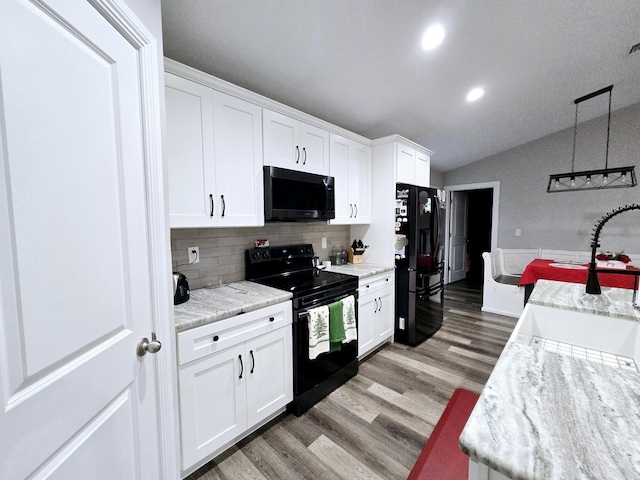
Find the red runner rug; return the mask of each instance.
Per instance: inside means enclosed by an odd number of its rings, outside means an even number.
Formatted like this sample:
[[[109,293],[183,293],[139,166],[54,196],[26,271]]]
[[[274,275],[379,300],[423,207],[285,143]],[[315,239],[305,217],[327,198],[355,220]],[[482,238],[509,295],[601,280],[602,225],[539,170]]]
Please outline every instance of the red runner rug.
[[[460,450],[458,440],[471,412],[479,398],[478,394],[462,389],[456,389],[453,394],[437,424],[416,462],[407,480],[468,480],[468,465],[469,457]]]

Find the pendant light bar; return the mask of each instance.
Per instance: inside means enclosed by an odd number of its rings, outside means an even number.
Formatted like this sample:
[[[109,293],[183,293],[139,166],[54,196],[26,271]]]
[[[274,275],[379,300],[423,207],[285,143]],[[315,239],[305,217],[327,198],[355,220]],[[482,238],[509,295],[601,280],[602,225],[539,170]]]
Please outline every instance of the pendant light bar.
[[[593,190],[609,188],[616,188],[633,187],[637,185],[637,181],[635,173],[635,166],[624,167],[557,174],[551,174],[546,192],[550,193],[583,190]]]
[[[555,174],[550,175],[547,191],[549,193],[584,190],[593,190],[609,188],[635,187],[637,183],[634,166],[614,168],[608,168],[611,110],[611,100],[613,85],[604,88],[574,100],[576,107],[574,129],[571,173]],[[607,123],[607,136],[605,160],[605,168],[600,170],[574,172],[576,147],[578,116],[578,104],[605,93],[609,93],[609,103]]]

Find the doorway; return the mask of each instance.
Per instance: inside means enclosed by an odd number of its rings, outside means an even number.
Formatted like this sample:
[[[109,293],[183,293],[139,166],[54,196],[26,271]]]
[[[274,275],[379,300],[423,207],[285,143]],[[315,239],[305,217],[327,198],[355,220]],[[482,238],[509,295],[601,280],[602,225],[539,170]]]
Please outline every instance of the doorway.
[[[486,251],[491,251],[491,235],[492,215],[493,189],[476,190],[468,191],[467,240],[467,268],[466,281],[474,285],[481,285],[483,278],[483,264],[482,253]]]
[[[481,286],[483,278],[483,266],[482,252],[494,250],[497,246],[499,191],[499,182],[482,183],[451,186],[446,186],[447,196],[446,222],[448,235],[446,239],[445,260],[447,268],[446,282],[451,283],[465,279],[470,285]]]

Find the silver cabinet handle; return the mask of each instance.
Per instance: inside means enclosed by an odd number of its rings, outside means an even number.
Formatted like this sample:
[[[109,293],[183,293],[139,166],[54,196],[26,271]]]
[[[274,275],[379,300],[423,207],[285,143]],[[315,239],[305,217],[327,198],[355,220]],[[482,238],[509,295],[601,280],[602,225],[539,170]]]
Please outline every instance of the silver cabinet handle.
[[[296,164],[298,164],[300,159],[300,151],[299,146],[296,146]]]
[[[161,342],[157,340],[156,335],[153,331],[152,334],[152,340],[150,341],[145,337],[139,340],[136,348],[136,352],[139,357],[143,356],[147,353],[156,353],[160,350],[162,346]]]
[[[354,204],[355,209],[355,213],[354,217],[357,217],[358,213],[358,211],[357,204]]]
[[[378,300],[376,299],[374,299],[375,305],[374,313],[377,313],[378,311]]]
[[[350,204],[350,218],[353,218],[353,204]]]
[[[379,311],[383,310],[382,309],[382,301],[380,297],[378,298],[379,300],[380,307]]]
[[[306,165],[306,161],[307,157],[306,149],[307,148],[303,147],[303,155],[304,153],[303,165]]]

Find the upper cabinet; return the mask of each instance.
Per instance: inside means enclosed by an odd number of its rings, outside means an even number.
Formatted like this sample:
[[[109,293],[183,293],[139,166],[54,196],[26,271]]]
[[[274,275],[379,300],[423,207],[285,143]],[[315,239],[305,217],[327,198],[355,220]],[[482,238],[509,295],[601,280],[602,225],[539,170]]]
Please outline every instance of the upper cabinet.
[[[264,224],[262,164],[262,108],[256,105],[179,76],[165,73],[166,118],[167,126],[166,142],[168,169],[170,223],[171,228],[206,227],[260,226]]]
[[[396,182],[401,183],[406,183],[414,185],[427,187],[430,186],[430,158],[429,153],[402,143],[396,143]]]
[[[371,203],[372,151],[370,147],[335,134],[330,134],[330,175],[335,177],[335,201],[336,215],[335,219],[331,220],[331,224],[366,224],[371,223]]]
[[[263,113],[264,157],[264,165],[273,166],[313,173],[327,175],[329,171],[329,132],[273,111],[264,108]]]

